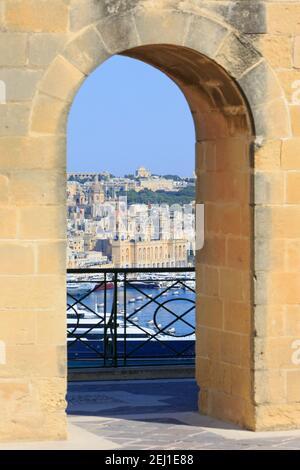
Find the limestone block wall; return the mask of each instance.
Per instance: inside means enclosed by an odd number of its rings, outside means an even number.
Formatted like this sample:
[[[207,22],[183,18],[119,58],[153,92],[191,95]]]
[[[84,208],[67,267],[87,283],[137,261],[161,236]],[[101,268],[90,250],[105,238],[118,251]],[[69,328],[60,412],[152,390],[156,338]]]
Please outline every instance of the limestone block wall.
[[[207,205],[206,245],[198,255],[197,378],[202,390],[200,397],[201,411],[252,429],[290,428],[300,425],[300,188],[300,1],[134,0],[0,0],[0,366],[0,439],[57,439],[66,437],[65,400],[66,383],[65,258],[65,207],[66,127],[68,111],[74,96],[87,75],[115,52],[138,57],[170,73],[186,95],[195,119],[197,138],[197,172],[205,182],[198,192],[198,201]],[[192,61],[190,50],[202,55]],[[172,45],[155,49],[153,45]]]

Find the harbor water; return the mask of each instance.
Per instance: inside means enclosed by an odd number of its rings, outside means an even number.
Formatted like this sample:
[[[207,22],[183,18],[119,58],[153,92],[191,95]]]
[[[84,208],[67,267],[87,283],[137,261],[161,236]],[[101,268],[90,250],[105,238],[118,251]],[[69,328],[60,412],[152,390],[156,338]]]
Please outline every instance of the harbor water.
[[[125,321],[130,324],[155,330],[157,327],[165,333],[172,334],[177,337],[181,337],[193,334],[195,325],[195,292],[185,287],[177,286],[171,289],[154,287],[137,289],[133,287],[126,287],[126,294],[123,287],[118,287],[116,300],[114,289],[100,290],[96,290],[85,297],[86,294],[82,290],[72,294],[72,297],[68,296],[69,314],[73,311],[70,307],[76,303],[73,297],[80,301],[74,308],[80,309],[86,307],[90,309],[89,314],[90,319],[95,311],[94,317],[104,317],[108,318],[112,311],[115,299],[117,302],[118,319]]]

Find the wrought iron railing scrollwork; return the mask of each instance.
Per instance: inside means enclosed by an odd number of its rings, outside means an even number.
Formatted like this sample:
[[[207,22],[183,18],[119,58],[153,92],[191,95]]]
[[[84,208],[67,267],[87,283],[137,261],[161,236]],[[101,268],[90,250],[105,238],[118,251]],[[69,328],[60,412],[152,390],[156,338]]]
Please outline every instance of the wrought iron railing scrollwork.
[[[67,319],[68,361],[69,367],[116,367],[140,365],[152,365],[193,363],[195,355],[195,268],[129,268],[125,269],[68,269],[67,299]]]

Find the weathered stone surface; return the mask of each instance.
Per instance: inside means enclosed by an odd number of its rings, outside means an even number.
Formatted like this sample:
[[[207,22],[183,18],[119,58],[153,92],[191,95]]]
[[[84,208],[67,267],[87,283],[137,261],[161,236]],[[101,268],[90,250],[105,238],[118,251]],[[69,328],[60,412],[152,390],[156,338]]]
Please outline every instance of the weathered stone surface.
[[[0,63],[1,67],[5,67],[24,66],[26,62],[27,56],[27,44],[28,38],[26,34],[18,33],[6,33],[0,33]]]
[[[275,170],[280,168],[281,164],[281,156],[282,140],[272,140],[270,141],[265,141],[263,146],[257,146],[255,150],[255,158],[254,165],[257,170]]]
[[[300,238],[300,208],[296,206],[282,205],[272,206],[258,206],[255,210],[255,233],[256,237],[270,239],[271,237],[283,239],[294,239]]]
[[[186,13],[175,11],[170,12],[151,9],[148,13],[147,10],[137,11],[134,16],[138,34],[142,44],[155,44],[159,43],[164,44],[168,44],[183,45],[186,33],[189,19],[190,19],[190,15]]]
[[[300,105],[294,105],[289,107],[290,113],[291,123],[293,136],[298,137],[300,137]]]
[[[126,13],[127,11],[136,6],[139,2],[139,0],[122,0],[121,2],[118,0],[71,0],[70,27],[72,31],[76,31],[102,18],[106,17],[110,15]]]
[[[1,207],[0,205],[0,239],[13,239],[16,237],[17,229],[17,212],[15,207]]]
[[[286,269],[291,272],[299,272],[300,268],[300,242],[296,240],[287,240],[284,245],[285,249],[286,261]],[[293,311],[290,307],[290,309],[286,309],[286,335],[292,335],[294,331],[299,331],[297,326],[299,322],[299,309],[296,305]],[[295,314],[295,319],[294,323],[295,327],[292,331],[291,327],[292,323],[291,321],[291,316],[288,312],[292,313],[292,310]]]
[[[284,271],[285,269],[285,262],[284,243],[280,240],[275,240],[270,242],[268,238],[261,238],[257,237],[255,241],[255,269],[258,271],[273,271],[271,270]]]
[[[277,71],[277,75],[280,83],[285,93],[286,98],[289,103],[293,105],[299,104],[299,96],[300,74],[300,70],[296,69],[283,69]]]
[[[82,73],[87,74],[91,72],[105,60],[109,57],[109,55],[99,35],[94,28],[89,28],[83,32],[80,36],[78,36],[70,43],[66,47],[63,53],[67,60],[79,69]]]
[[[249,334],[251,325],[251,307],[248,303],[232,301],[228,301],[224,303],[224,330],[236,333]]]
[[[211,12],[214,16],[217,15],[221,21],[222,20],[235,28],[235,29],[244,33],[257,34],[265,33],[267,29],[264,0],[241,0],[227,1],[225,2],[217,0],[213,1],[214,0],[196,0],[192,3],[195,3],[206,12]]]
[[[252,109],[254,120],[257,139],[260,141],[276,139],[288,139],[291,135],[290,120],[289,118],[287,104],[285,100],[280,98],[281,99],[274,100],[260,106]]]
[[[295,331],[299,331],[300,323],[300,312],[299,305],[294,305],[290,306],[286,306],[285,309],[285,331],[286,335],[290,336],[294,336]],[[298,254],[299,254],[299,243],[296,244],[296,242],[291,242],[297,247],[296,250],[293,250],[293,255]]]
[[[35,311],[29,310],[22,309],[18,310],[10,310],[9,319],[7,310],[0,310],[1,319],[6,315],[6,322],[3,322],[3,326],[1,330],[1,336],[5,343],[10,345],[23,344],[36,344],[36,315],[44,313],[43,310],[39,311]],[[1,371],[0,374],[1,377]]]
[[[66,401],[64,397],[66,393],[66,380],[62,378],[53,378],[49,379],[43,378],[36,381],[35,379],[33,383],[38,392],[40,406],[43,411],[53,412],[56,411],[64,411],[66,407]],[[43,334],[45,334],[45,328],[42,329],[44,330]],[[40,327],[42,327],[42,321]]]
[[[255,382],[257,385],[255,388],[255,399],[258,404],[269,403],[284,403],[286,398],[285,383],[285,373],[282,371],[273,371],[259,370],[255,372]]]
[[[0,69],[0,79],[6,83],[6,102],[11,102],[9,101],[15,102],[28,101],[32,99],[36,90],[37,85],[43,73],[39,71],[30,70],[12,69],[8,69]]]
[[[239,79],[239,83],[249,102],[252,109],[260,105],[269,101],[273,101],[283,96],[283,92],[275,75],[269,66],[265,61],[261,61],[258,65],[254,67]]]
[[[293,371],[287,371],[287,400],[292,403],[299,402],[300,388],[300,370],[295,370]]]
[[[286,176],[286,202],[292,204],[300,204],[300,172],[291,172],[293,173],[288,173]]]
[[[271,67],[278,68],[289,68],[292,66],[293,54],[293,40],[290,36],[271,34],[262,34],[254,35],[250,34],[246,36],[252,43],[254,47],[258,50],[267,61]]]
[[[209,57],[213,57],[220,46],[223,40],[228,33],[228,29],[221,24],[204,17],[197,17],[195,16],[192,20],[187,33],[185,41],[185,45],[194,49],[208,56]],[[212,37],[210,41],[206,41],[208,37]]]
[[[238,30],[244,33],[249,33],[253,34],[258,33],[266,33],[267,29],[265,6],[263,1],[244,0],[242,1],[237,1],[229,3],[228,9],[225,15],[225,19],[231,24]]]
[[[255,173],[254,178],[254,200],[255,204],[276,204],[285,202],[285,179],[283,173],[279,171],[271,172],[264,172],[260,171]]]
[[[35,271],[35,254],[34,245],[30,244],[4,243],[0,243],[0,275],[7,274],[33,274]]]
[[[98,19],[105,15],[105,3],[97,0],[71,0],[70,21],[70,27],[71,31],[76,31],[94,22]]]
[[[0,0],[0,30],[3,29],[4,29],[4,14],[5,0]]]
[[[19,235],[20,239],[33,240],[44,240],[42,239],[55,240],[60,239],[64,240],[66,237],[66,225],[65,210],[64,206],[28,206],[19,209]]]
[[[278,337],[282,335],[285,331],[284,327],[285,321],[285,317],[284,313],[285,307],[281,305],[256,305],[254,314],[255,330],[258,337],[264,338],[271,337]],[[276,390],[268,390],[269,394],[275,393],[276,395]],[[283,258],[283,255],[280,256]]]
[[[61,100],[47,96],[48,95],[39,94],[36,98],[31,119],[31,131],[38,134],[65,135],[66,133],[66,121],[69,108],[69,104]]]
[[[266,4],[266,10],[267,30],[269,33],[280,34],[294,35],[300,33],[300,5],[296,2],[291,2],[280,1],[276,2],[271,2]]]
[[[30,108],[28,104],[9,104],[5,105],[0,105],[0,137],[5,136],[19,136],[26,135],[28,130],[29,122],[29,118]]]
[[[14,420],[7,419],[6,416],[2,421],[0,431],[1,440],[8,441],[13,434],[15,440],[32,440],[33,435],[38,440],[52,439],[53,441],[66,439],[67,435],[66,434],[67,425],[65,416],[62,412],[50,413],[42,413],[35,410],[33,411],[27,408],[25,411],[21,408],[18,409],[18,413],[13,410]]]
[[[278,336],[280,337],[258,338],[255,339],[255,358],[257,362],[258,368],[262,370],[275,369],[284,369],[291,370],[295,369],[295,366],[291,360],[291,353],[292,351],[291,344],[293,341],[293,337]]]
[[[252,47],[250,42],[246,42],[246,40],[242,38],[232,34],[225,39],[216,57],[216,61],[225,68],[225,69],[232,77],[238,78],[260,61],[261,58],[257,51]]]
[[[35,34],[30,36],[28,41],[29,53],[29,65],[43,68],[47,66],[55,57],[62,49],[67,40],[66,34],[58,33],[41,33],[39,34]]]
[[[51,0],[51,2],[44,0],[6,0],[5,9],[5,20],[7,25],[10,30],[17,31],[44,32],[62,32],[67,31],[68,23],[68,0]]]
[[[300,408],[298,403],[286,404],[276,405],[268,404],[258,407],[257,412],[256,420],[258,424],[257,430],[267,431],[270,430],[279,430],[298,429],[300,421]]]
[[[9,184],[10,182],[8,176],[4,174],[1,174],[0,177],[0,204],[7,204],[10,198],[10,189]]]
[[[67,340],[67,334],[65,326],[65,318],[63,315],[59,315],[54,311],[48,311],[36,315],[37,344],[42,345],[46,345],[44,346],[53,345],[65,345]],[[60,358],[60,360],[62,359],[63,363],[58,366],[64,369],[66,357]],[[61,348],[60,357],[63,356],[65,352],[63,348]]]
[[[65,302],[65,293],[60,287],[65,280],[64,276],[52,275],[31,275],[21,275],[17,276],[8,276],[2,278],[3,291],[1,301],[2,308],[21,309],[48,309],[50,305],[53,309],[62,307]],[[35,347],[33,344],[30,349],[33,356]],[[28,364],[28,367],[34,370],[34,364]],[[38,358],[37,356],[34,363],[37,364]],[[57,367],[55,363],[54,367]],[[43,372],[45,374],[45,368]]]
[[[293,60],[293,66],[296,68],[300,68],[300,36],[296,36],[294,40]]]
[[[44,377],[45,373],[46,369],[50,377],[63,377],[65,373],[65,365],[62,366],[62,359],[65,363],[65,346],[48,344],[47,347],[45,344],[37,345],[24,345],[8,346],[8,356],[9,358],[8,367],[11,367],[12,372],[21,377]],[[42,287],[41,291],[44,292],[43,283],[37,282],[37,285]],[[34,293],[34,297],[37,303],[39,302],[39,296]],[[50,281],[50,286],[55,287],[54,283]],[[26,294],[24,298],[27,307],[27,298]],[[31,287],[27,281],[27,287]],[[54,298],[48,297],[48,301]],[[47,275],[44,280],[46,282]],[[10,289],[9,284],[7,289]]]
[[[108,50],[111,54],[123,52],[125,50],[138,46],[140,43],[135,25],[134,18],[132,14],[126,14],[128,15],[114,16],[110,17],[101,21],[97,24],[97,28],[101,35],[106,46]]]
[[[300,139],[298,138],[293,138],[295,139],[291,139],[283,141],[282,145],[282,149],[281,164],[282,168],[286,170],[299,170],[300,168],[300,158],[299,151]]]
[[[38,257],[38,261],[37,268],[39,273],[46,274],[52,274],[59,273],[64,274],[66,270],[66,246],[65,242],[55,242],[51,243],[40,243],[38,246],[38,251],[37,253]]]
[[[66,189],[65,184],[66,177],[65,173],[59,173],[55,171],[43,170],[25,170],[21,171],[15,171],[10,176],[11,202],[19,206],[30,204],[63,204],[65,200]]]
[[[59,55],[51,64],[45,76],[39,85],[39,90],[44,93],[51,96],[62,100],[71,101],[75,93],[79,88],[84,78],[84,74],[81,72],[69,62]]]
[[[65,170],[66,166],[66,143],[64,137],[46,136],[41,137],[4,137],[0,139],[1,169],[4,171],[18,169],[18,170],[25,169],[29,170],[40,169],[48,169]]]

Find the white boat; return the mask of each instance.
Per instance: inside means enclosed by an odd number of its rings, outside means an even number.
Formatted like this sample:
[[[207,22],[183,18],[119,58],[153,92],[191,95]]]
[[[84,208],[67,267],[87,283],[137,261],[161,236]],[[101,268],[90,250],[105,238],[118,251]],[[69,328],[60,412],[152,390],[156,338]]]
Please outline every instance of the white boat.
[[[123,354],[125,340],[127,347],[126,351],[134,354],[137,349],[142,357],[151,357],[161,354],[165,354],[165,343],[169,342],[174,346],[175,344],[182,348],[193,347],[195,336],[194,334],[184,338],[180,338],[175,337],[171,334],[167,335],[158,331],[155,333],[153,329],[145,326],[141,328],[133,323],[127,322],[125,327],[124,321],[117,320],[116,325],[114,329],[114,323],[107,325],[109,317],[106,321],[102,318],[97,317],[92,319],[84,318],[68,318],[67,322],[68,334],[67,345],[68,343],[68,356],[69,360],[88,359],[99,359],[99,353],[103,356],[105,349],[105,344],[110,344],[113,348],[114,338],[114,330],[117,337],[117,350]]]
[[[131,298],[130,300],[129,298],[129,303],[135,303],[136,299],[135,298]]]
[[[87,336],[81,340],[88,340],[92,336],[99,335],[103,336],[104,332],[104,328],[105,324],[103,319],[96,317],[92,319],[84,318],[80,318],[79,322],[74,318],[68,318],[67,323],[68,330],[74,334],[78,335],[82,335],[86,334]],[[153,335],[153,330],[143,326],[143,331],[140,327],[132,325],[131,323],[126,323],[126,335],[134,334],[134,336],[142,337],[146,335]],[[117,330],[118,336],[122,337],[125,331],[124,322],[118,320],[117,325]],[[193,334],[185,338],[176,338],[178,341],[187,339],[191,340],[195,340],[195,335]],[[172,341],[175,339],[169,336],[161,334],[167,342],[168,340]],[[68,341],[73,341],[74,337],[71,335],[69,335]],[[158,324],[158,329],[162,328],[162,324]]]
[[[174,334],[176,331],[177,330],[173,327],[167,329],[167,333],[172,334]]]
[[[94,285],[90,283],[85,282],[83,283],[67,283],[67,292],[71,295],[77,294],[82,295],[92,291],[94,287]]]
[[[88,309],[81,306],[76,305],[67,309],[67,318],[73,317],[76,318],[84,318],[89,311]],[[92,313],[91,311],[90,313]]]

